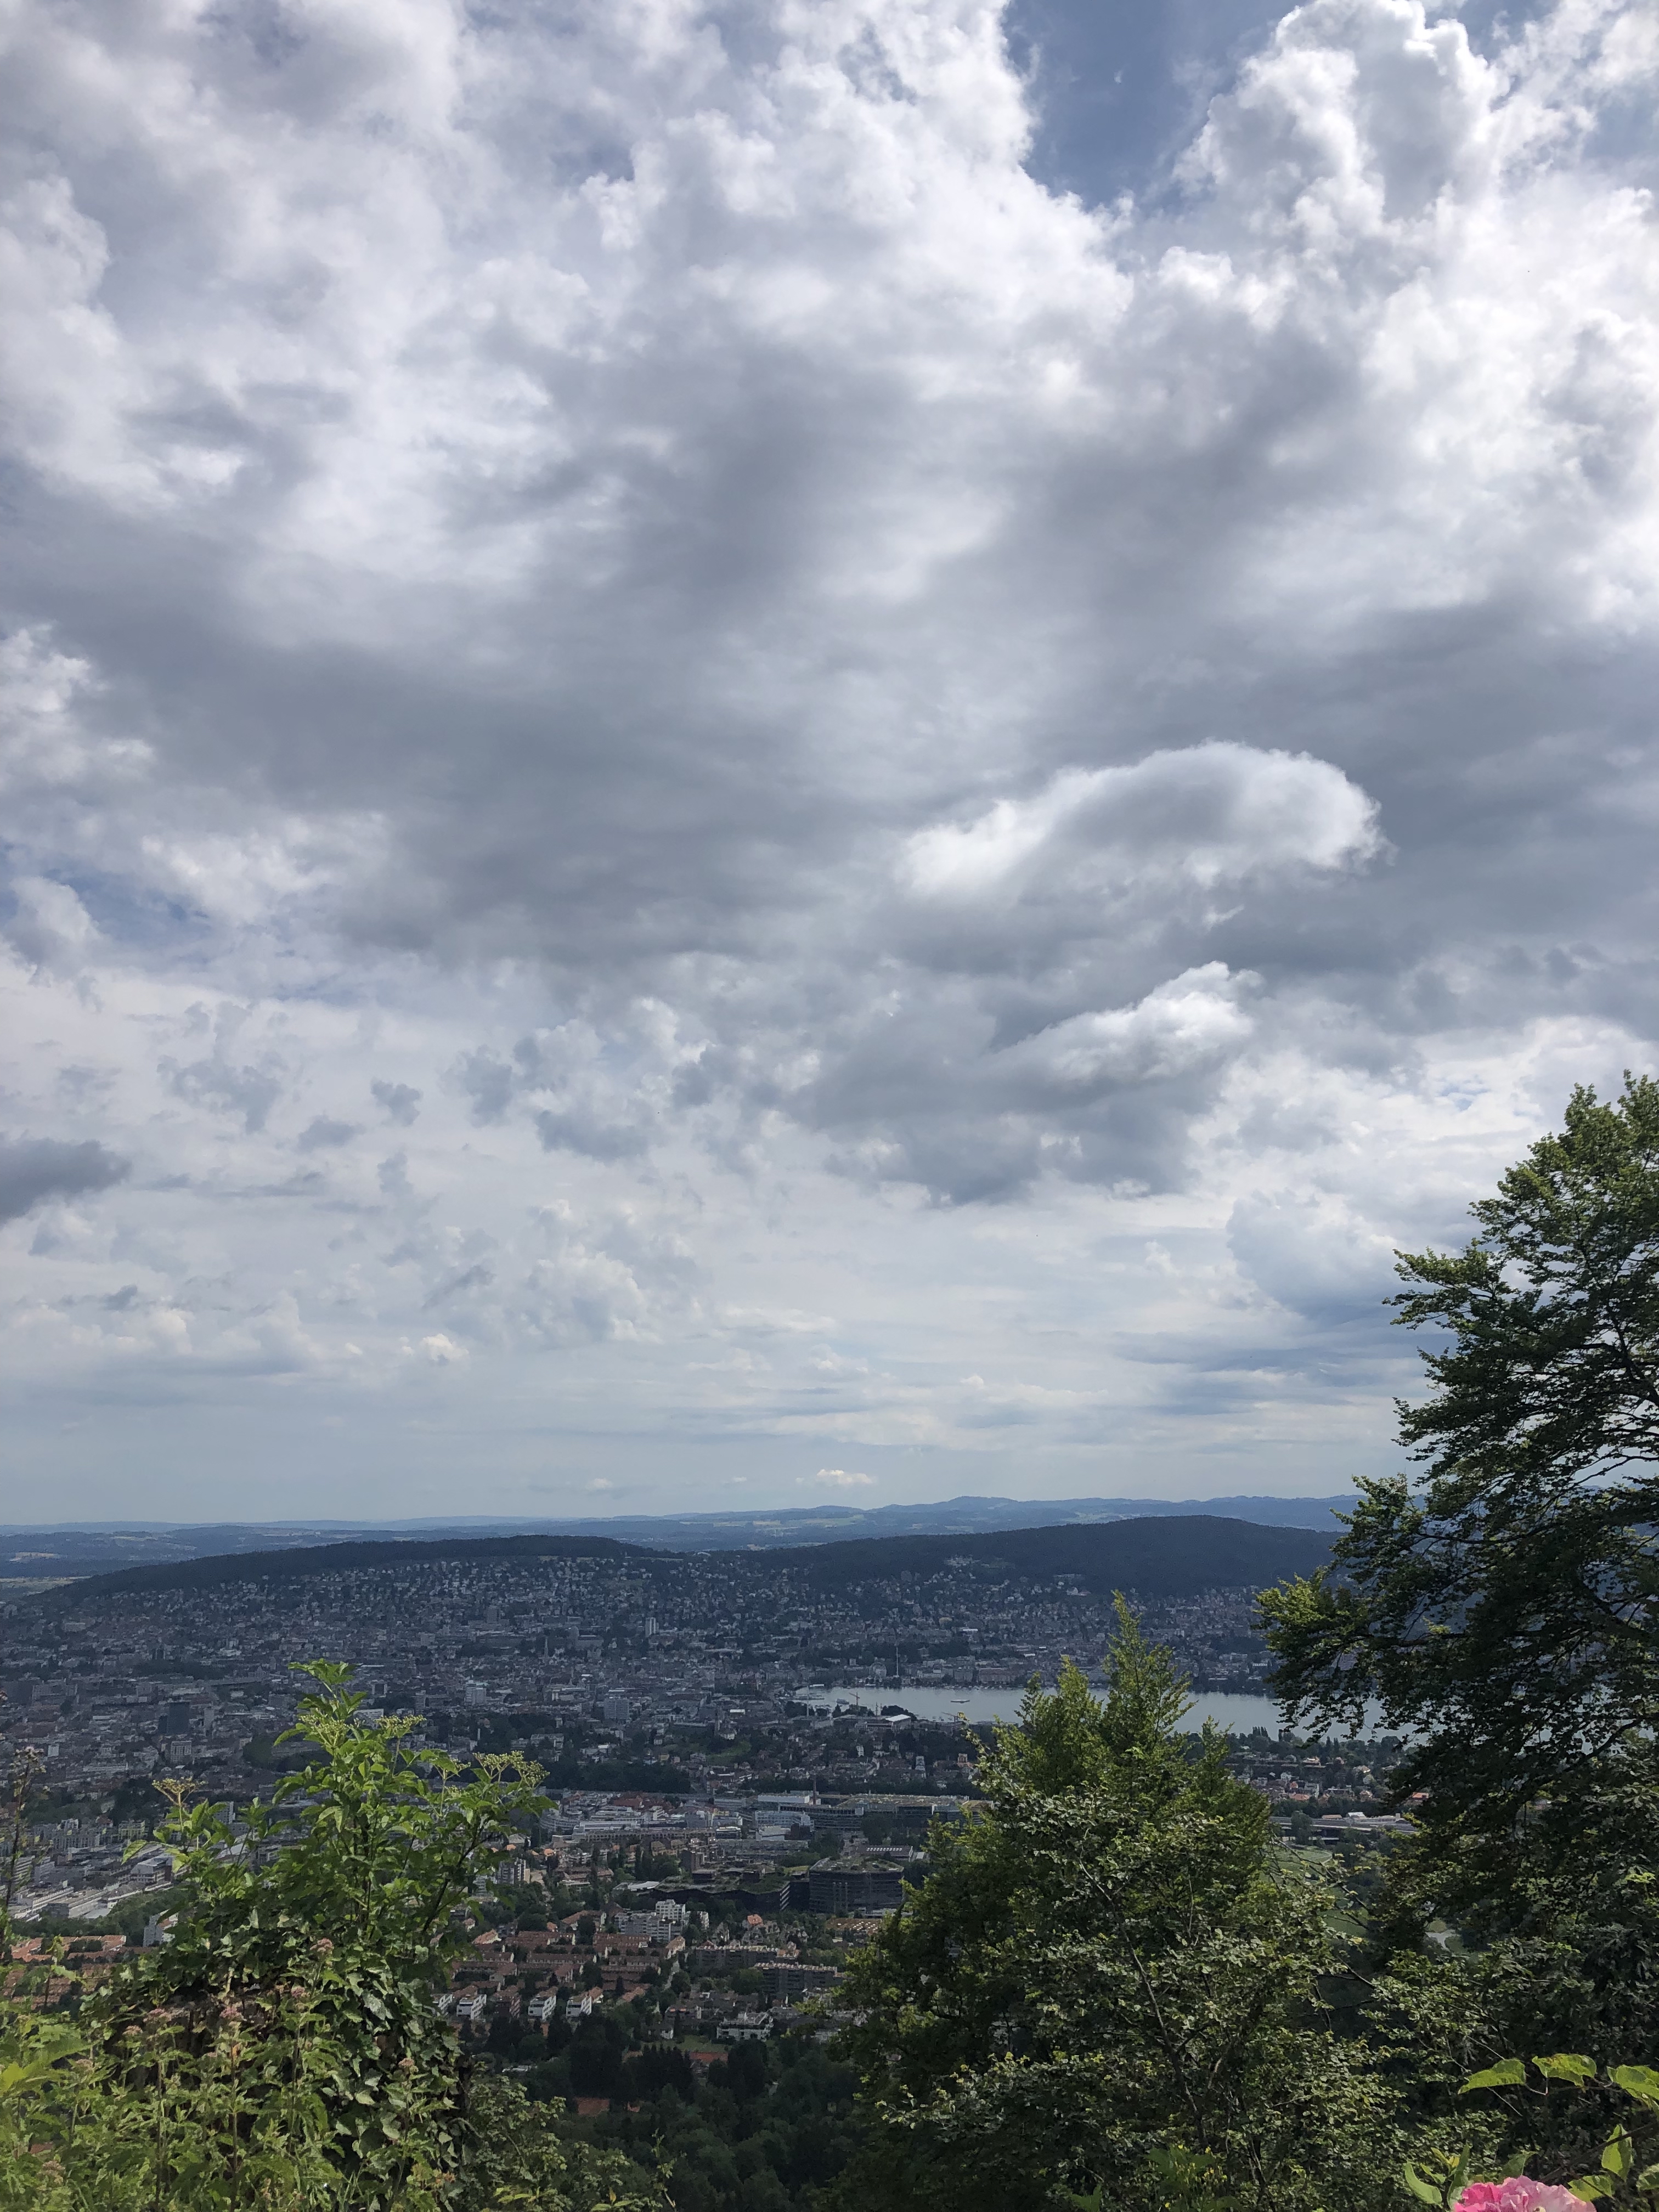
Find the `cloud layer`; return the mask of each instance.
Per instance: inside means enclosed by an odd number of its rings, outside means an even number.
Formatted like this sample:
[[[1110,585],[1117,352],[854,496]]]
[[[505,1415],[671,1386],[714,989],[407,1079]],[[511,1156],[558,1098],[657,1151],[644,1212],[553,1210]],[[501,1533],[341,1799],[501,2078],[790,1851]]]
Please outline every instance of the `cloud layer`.
[[[1030,173],[1034,110],[994,9],[963,0],[786,0],[471,14],[443,0],[284,0],[273,9],[85,4],[13,19],[1,237],[10,548],[0,669],[10,878],[5,1242],[25,1453],[42,1511],[562,1510],[597,1481],[639,1504],[800,1480],[892,1491],[1315,1488],[1382,1462],[1403,1351],[1376,1323],[1394,1243],[1458,1234],[1461,1209],[1582,1079],[1654,1059],[1659,265],[1650,186],[1659,41],[1646,9],[1572,0],[1486,49],[1410,0],[1308,0],[1247,58],[1159,190],[1091,209]]]

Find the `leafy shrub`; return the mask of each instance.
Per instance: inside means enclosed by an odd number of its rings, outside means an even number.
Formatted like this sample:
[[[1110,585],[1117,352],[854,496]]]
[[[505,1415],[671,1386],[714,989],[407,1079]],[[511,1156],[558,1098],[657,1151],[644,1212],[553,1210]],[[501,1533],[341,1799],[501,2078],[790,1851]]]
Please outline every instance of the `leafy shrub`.
[[[646,2212],[661,2201],[657,2182],[626,2159],[560,2141],[551,2113],[509,2081],[471,2080],[434,2001],[464,1937],[453,1914],[520,1826],[539,1810],[536,1770],[510,1754],[482,1759],[470,1776],[445,1755],[408,1749],[412,1719],[363,1722],[343,1668],[317,1662],[289,1738],[308,1755],[240,1835],[174,1784],[162,1827],[186,1905],[172,1944],[139,1954],[84,2000],[73,2025],[15,2002],[0,2008],[0,2212],[207,2212],[259,2206],[265,2212],[476,2212],[514,2203],[556,2212]]]

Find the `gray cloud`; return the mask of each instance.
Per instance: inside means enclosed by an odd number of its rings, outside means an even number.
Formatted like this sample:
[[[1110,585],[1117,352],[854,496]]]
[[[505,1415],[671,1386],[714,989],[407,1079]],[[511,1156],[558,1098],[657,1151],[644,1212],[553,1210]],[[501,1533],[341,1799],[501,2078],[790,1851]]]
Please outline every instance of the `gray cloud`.
[[[37,974],[52,973],[74,977],[82,973],[92,956],[98,933],[80,898],[71,886],[43,878],[20,877],[11,885],[15,908],[5,933],[14,948]]]
[[[428,1310],[471,1291],[488,1288],[495,1281],[495,1270],[486,1262],[479,1261],[455,1274],[437,1286],[424,1300],[424,1307]]]
[[[395,1084],[376,1078],[370,1085],[370,1094],[392,1121],[399,1126],[411,1127],[418,1114],[422,1096],[418,1089],[405,1084]]]
[[[361,1132],[361,1125],[331,1119],[326,1116],[318,1116],[312,1121],[295,1139],[296,1149],[302,1152],[336,1148],[348,1143]]]
[[[191,1034],[210,1033],[213,1046],[206,1057],[185,1063],[168,1054],[158,1061],[158,1069],[176,1097],[240,1115],[249,1135],[264,1130],[272,1107],[282,1095],[287,1069],[280,1054],[268,1048],[240,1063],[234,1055],[248,1016],[246,1006],[223,1003],[214,1014],[200,1004],[191,1008],[187,1024]]]
[[[20,1119],[157,1161],[118,1231],[52,1226],[18,1296],[46,1412],[93,1376],[206,1407],[221,1374],[283,1373],[332,1437],[437,1401],[562,1438],[739,1437],[782,1468],[932,1466],[959,1488],[1025,1477],[1095,1487],[1114,1451],[1213,1470],[1213,1455],[1381,1454],[1401,1356],[1375,1313],[1380,1253],[1457,1229],[1468,1199],[1583,1077],[1651,1061],[1659,1034],[1653,871],[1659,283],[1638,185],[1651,176],[1652,62],[1631,6],[1536,11],[1509,44],[1401,0],[1313,0],[1237,46],[1199,24],[1205,71],[1148,97],[1139,199],[1095,208],[1051,191],[1063,116],[1036,117],[993,13],[955,0],[860,0],[712,16],[431,9],[276,9],[269,39],[232,15],[157,28],[40,11],[20,28],[0,189],[11,262],[8,623],[0,647]],[[100,1349],[64,1320],[141,1281]],[[813,1314],[811,1336],[736,1329],[736,1311]],[[359,1158],[365,1091],[404,1151]]]
[[[535,1114],[534,1123],[540,1143],[546,1152],[563,1149],[585,1154],[596,1160],[617,1160],[638,1157],[646,1149],[647,1139],[639,1128],[607,1126],[582,1114],[544,1109]]]
[[[127,1178],[131,1164],[95,1141],[71,1143],[44,1139],[0,1139],[0,1222],[17,1219],[52,1198],[75,1198],[106,1189]]]
[[[1394,1249],[1362,1218],[1358,1218],[1333,1195],[1282,1195],[1241,1200],[1232,1211],[1228,1227],[1228,1246],[1247,1274],[1270,1297],[1310,1320],[1337,1322],[1357,1320],[1374,1322],[1384,1302],[1397,1288]]]
[[[459,1083],[471,1101],[471,1116],[476,1124],[484,1125],[503,1120],[514,1095],[515,1083],[513,1067],[484,1048],[467,1054],[456,1071]]]

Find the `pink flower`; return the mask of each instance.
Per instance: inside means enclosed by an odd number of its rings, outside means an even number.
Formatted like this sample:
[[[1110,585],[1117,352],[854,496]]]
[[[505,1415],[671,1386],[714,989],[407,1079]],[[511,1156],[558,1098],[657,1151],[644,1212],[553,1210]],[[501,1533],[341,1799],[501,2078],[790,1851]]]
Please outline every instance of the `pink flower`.
[[[1452,2212],[1589,2212],[1585,2202],[1564,2186],[1547,2185],[1523,2176],[1496,2183],[1469,2184],[1459,2195]]]

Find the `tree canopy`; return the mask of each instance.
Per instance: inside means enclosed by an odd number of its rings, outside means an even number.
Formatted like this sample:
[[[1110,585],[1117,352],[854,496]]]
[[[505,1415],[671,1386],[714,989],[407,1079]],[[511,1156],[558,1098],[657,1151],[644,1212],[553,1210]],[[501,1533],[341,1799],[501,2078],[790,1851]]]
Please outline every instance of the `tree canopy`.
[[[1091,2194],[1125,2209],[1218,2199],[1291,2211],[1337,2197],[1355,2210],[1392,2192],[1385,2166],[1391,2100],[1365,2049],[1335,2037],[1321,1993],[1322,1978],[1341,1972],[1343,1943],[1326,1923],[1324,1897],[1270,1849],[1267,1801],[1227,1773],[1224,1741],[1210,1732],[1195,1750],[1177,1731],[1187,1702],[1169,1653],[1148,1644],[1122,1607],[1103,1705],[1070,1666],[1051,1695],[1031,1686],[1017,1728],[1001,1728],[979,1771],[986,1803],[964,1826],[934,1829],[932,1878],[869,1948],[850,1977],[860,2021],[848,2038],[882,2119],[872,2164],[854,2172],[854,2193],[874,2203],[1025,2208]]]
[[[1658,2017],[1659,1911],[1651,1900],[1652,1836],[1659,1832],[1659,1083],[1629,1078],[1613,1102],[1576,1089],[1559,1132],[1541,1138],[1472,1211],[1479,1233],[1461,1252],[1401,1254],[1397,1320],[1433,1336],[1421,1356],[1430,1388],[1422,1401],[1400,1407],[1400,1439],[1422,1472],[1364,1483],[1328,1571],[1281,1585],[1262,1601],[1278,1668],[1272,1685],[1297,1723],[1355,1726],[1370,1699],[1413,1738],[1395,1784],[1416,1804],[1422,1838],[1401,1902],[1463,1912],[1480,1931],[1547,1937],[1572,1963],[1574,2016],[1592,2045],[1598,2003],[1630,2033]]]

